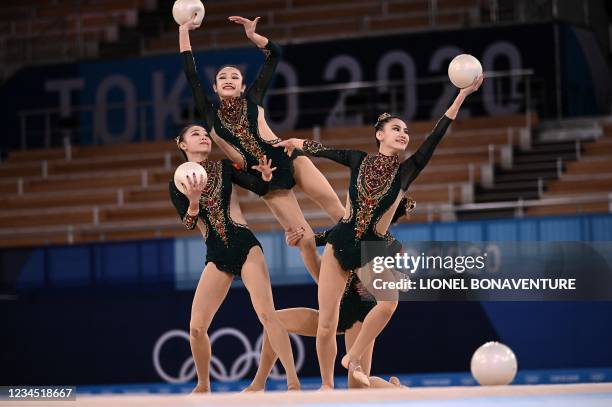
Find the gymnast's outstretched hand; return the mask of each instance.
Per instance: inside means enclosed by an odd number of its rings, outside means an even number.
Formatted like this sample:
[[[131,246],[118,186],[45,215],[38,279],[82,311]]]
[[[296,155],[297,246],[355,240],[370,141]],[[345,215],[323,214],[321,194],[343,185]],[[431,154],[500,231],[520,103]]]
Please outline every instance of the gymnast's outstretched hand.
[[[259,164],[251,167],[253,169],[259,171],[262,175],[262,179],[267,182],[270,182],[273,176],[273,172],[278,168],[272,166],[272,160],[267,160],[267,157],[265,155],[259,159]]]
[[[464,95],[467,96],[475,92],[479,89],[482,84],[484,80],[484,74],[480,74],[471,85],[467,87],[460,90],[460,93],[466,94]]]
[[[479,75],[473,83],[469,86],[460,90],[454,101],[451,105],[447,110],[445,114],[449,119],[455,120],[457,116],[459,110],[462,104],[468,96],[475,92],[479,89],[483,82],[484,78],[484,74]]]
[[[248,19],[240,16],[231,16],[227,19],[232,22],[243,26],[247,37],[260,48],[264,48],[268,43],[268,39],[260,34],[256,33],[257,24],[262,17],[257,17],[253,20]]]
[[[294,150],[297,149],[303,150],[304,139],[293,138],[289,138],[291,139],[284,140],[273,145],[278,148],[282,147],[284,148],[284,152],[289,156],[291,156]]]

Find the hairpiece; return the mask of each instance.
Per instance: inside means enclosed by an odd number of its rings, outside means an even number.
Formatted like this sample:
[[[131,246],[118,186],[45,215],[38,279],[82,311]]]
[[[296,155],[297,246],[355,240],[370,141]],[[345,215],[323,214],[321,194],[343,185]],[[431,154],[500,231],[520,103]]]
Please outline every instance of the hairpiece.
[[[379,124],[381,122],[385,120],[390,117],[391,117],[391,114],[386,112],[379,115],[379,116],[375,125],[376,128]]]

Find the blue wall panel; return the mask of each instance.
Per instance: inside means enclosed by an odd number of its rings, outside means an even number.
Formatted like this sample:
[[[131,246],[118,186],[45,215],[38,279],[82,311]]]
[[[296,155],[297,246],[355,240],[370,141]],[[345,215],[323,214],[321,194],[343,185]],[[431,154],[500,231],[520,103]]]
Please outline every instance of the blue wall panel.
[[[69,286],[95,284],[120,284],[163,283],[174,282],[177,288],[193,289],[205,264],[206,247],[200,234],[195,232],[193,236],[184,238],[115,243],[104,243],[73,246],[7,250],[1,251],[3,270],[8,279],[14,278],[16,286],[23,288],[45,285],[46,280],[50,286]],[[402,242],[435,240],[440,241],[594,241],[612,241],[612,214],[560,216],[538,218],[491,220],[448,223],[416,224],[406,223],[392,227],[392,233]],[[285,245],[283,233],[269,232],[256,234],[262,244],[273,283],[284,284],[312,282],[304,266],[298,249]]]
[[[56,380],[84,383],[160,381],[151,364],[152,347],[163,333],[175,329],[188,330],[193,289],[204,264],[205,246],[200,235],[194,232],[194,237],[135,242],[0,251],[3,278],[20,269],[20,288],[32,282],[39,282],[44,294],[53,292],[47,288],[73,287],[78,283],[103,288],[93,293],[73,289],[59,295],[37,295],[32,302],[25,291],[16,300],[0,303],[10,337],[1,339],[21,346],[15,353],[7,344],[0,353],[0,360],[22,367],[10,375],[50,383]],[[494,340],[504,342],[514,350],[521,370],[612,366],[612,302],[444,302],[402,303],[379,339],[374,368],[377,373],[444,371],[468,371],[471,353],[484,342]],[[556,217],[436,224],[404,224],[394,228],[394,234],[409,245],[408,239],[515,240],[555,239],[560,240],[603,240],[610,237],[611,215],[586,215],[566,217]],[[270,265],[272,280],[276,283],[295,283],[297,276],[311,283],[296,249],[286,247],[282,233],[259,234]],[[252,344],[262,332],[245,289],[235,288],[215,318],[212,330],[232,327],[244,332]],[[275,304],[280,308],[299,306],[316,307],[316,288],[312,285],[274,286]],[[73,357],[87,350],[80,348],[83,343],[94,343],[101,351],[95,355],[94,362],[100,369],[87,370],[82,365],[86,359]],[[305,339],[309,363],[300,373],[313,376],[317,374],[314,339]],[[132,283],[147,286],[162,283],[162,290],[140,292]],[[182,361],[189,356],[189,347],[185,341],[174,359]],[[228,358],[227,349],[219,343],[216,351],[219,358]],[[397,353],[399,342],[407,349],[419,349],[419,352]],[[43,361],[44,369],[33,369],[32,360]],[[44,332],[45,349],[40,348],[39,332]],[[117,293],[110,287],[126,287],[126,291]],[[147,314],[156,315],[151,319],[133,318]],[[117,360],[124,362],[124,368],[116,370]],[[134,340],[125,342],[125,332]],[[55,330],[58,323],[67,329]],[[109,324],[108,315],[113,315],[113,322]],[[176,284],[163,285],[172,279]]]
[[[86,246],[78,246],[74,247],[63,247],[47,250],[47,257],[46,261],[48,269],[48,276],[51,286],[70,286],[87,284],[90,278],[89,272],[90,268],[89,254],[91,250]]]
[[[96,277],[98,281],[107,282],[115,284],[128,283],[137,283],[140,269],[139,264],[139,245],[134,243],[117,243],[104,245],[99,253],[101,258],[101,266],[97,271]]]
[[[5,252],[2,253],[5,260],[3,266],[3,272],[7,272],[11,274],[15,273],[19,284],[16,288],[18,289],[40,287],[44,285],[46,267],[45,264],[46,259],[45,254],[45,249],[17,249],[7,253]]]
[[[608,215],[601,215],[597,216],[593,216],[586,219],[589,221],[590,229],[592,236],[591,240],[600,241],[607,241],[612,240],[612,216]]]

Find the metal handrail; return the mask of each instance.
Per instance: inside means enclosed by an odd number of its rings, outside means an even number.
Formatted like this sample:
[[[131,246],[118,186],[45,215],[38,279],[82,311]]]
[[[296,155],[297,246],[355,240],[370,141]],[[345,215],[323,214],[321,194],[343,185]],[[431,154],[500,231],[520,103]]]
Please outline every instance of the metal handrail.
[[[377,88],[381,87],[396,88],[403,85],[404,81],[392,80],[394,81],[383,81],[357,82],[299,87],[291,87],[267,92],[271,95],[340,91],[352,89]],[[26,109],[18,112],[21,125],[21,148],[26,150],[28,136],[27,123],[28,117],[42,117],[44,121],[44,139],[48,147],[52,131],[51,120],[52,115],[60,115],[62,110],[58,107],[48,108]],[[146,109],[154,106],[154,101],[137,101],[134,106],[138,117],[136,134],[144,135],[147,130],[147,121],[142,119],[147,113]],[[535,72],[529,69],[525,70],[521,69],[486,73],[492,77],[512,77],[519,76],[529,79]],[[92,114],[97,106],[91,105],[80,105],[71,107],[73,114]],[[431,83],[447,82],[448,78],[444,76],[436,76],[417,80],[416,84],[421,85]],[[531,101],[527,100],[525,112],[525,126],[529,126],[531,122]],[[184,98],[179,101],[182,105],[187,106],[192,114],[194,110],[192,98]],[[106,103],[106,109],[121,108],[126,106],[125,102]],[[304,115],[309,113],[303,111]]]
[[[435,212],[442,213],[447,212],[504,209],[511,209],[520,210],[531,207],[573,204],[601,203],[606,202],[609,206],[609,212],[612,212],[612,193],[605,193],[584,195],[572,197],[546,198],[535,200],[524,200],[488,203],[462,204],[428,204],[419,206],[415,209],[414,214],[424,214],[430,217]],[[127,230],[137,227],[143,227],[152,226],[152,230],[158,227],[179,227],[175,219],[169,220],[126,221],[102,223],[98,225],[91,224],[22,228],[10,228],[0,229],[0,236],[15,234],[28,235],[26,234],[55,233],[60,232],[73,233],[81,231],[89,231],[93,230],[102,232],[106,231]],[[247,221],[275,221],[274,215],[268,212],[261,214],[246,214]],[[321,217],[327,217],[326,213],[321,210],[305,211],[304,215],[308,218]]]
[[[292,94],[313,93],[339,91],[368,88],[401,86],[406,83],[402,80],[364,81],[324,85],[292,86],[280,89],[273,89],[265,93],[269,95]],[[521,76],[531,76],[536,73],[531,69],[518,69],[514,70],[485,72],[486,78]],[[61,107],[50,107],[48,108],[42,108],[24,109],[19,111],[19,115],[28,115],[54,113],[61,113]],[[448,82],[448,77],[443,75],[419,79],[416,83],[419,85],[444,82]],[[93,111],[96,105],[78,105],[70,107],[72,111],[79,112]],[[115,102],[104,104],[108,109],[125,107],[125,102]],[[138,101],[135,107],[149,107],[154,105],[154,101]],[[193,102],[192,97],[180,99],[180,103]],[[206,95],[209,96],[217,96],[215,95]]]
[[[507,201],[499,202],[477,203],[453,205],[453,209],[457,211],[472,211],[498,209],[516,209],[520,207],[529,207],[548,206],[574,204],[595,203],[607,202],[612,203],[612,192],[607,193],[601,193],[584,195],[568,196],[553,198],[544,198],[531,200]]]
[[[266,94],[273,95],[313,93],[317,93],[368,88],[401,86],[405,84],[405,80],[395,80],[387,81],[366,81],[352,82],[344,84],[314,85],[308,86],[292,86],[281,89],[271,90]],[[486,78],[492,78],[518,76],[532,76],[536,73],[531,69],[517,69],[513,70],[485,72]],[[448,82],[448,76],[442,75],[423,78],[421,78],[416,82],[420,85],[430,84],[444,82]]]

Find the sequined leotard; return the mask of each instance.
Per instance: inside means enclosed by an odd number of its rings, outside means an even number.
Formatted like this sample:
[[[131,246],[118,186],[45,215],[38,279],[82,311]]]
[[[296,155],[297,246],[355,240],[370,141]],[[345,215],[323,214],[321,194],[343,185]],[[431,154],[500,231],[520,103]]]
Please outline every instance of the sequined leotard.
[[[377,302],[375,298],[364,286],[356,274],[352,271],[348,278],[342,297],[339,310],[339,315],[338,326],[336,332],[342,334],[353,326],[358,321],[363,322],[368,313],[376,306]],[[316,246],[323,246],[327,243],[327,239],[332,229],[322,232],[315,234]]]
[[[206,185],[200,198],[200,208],[198,216],[188,215],[189,199],[178,190],[173,181],[169,182],[169,190],[171,199],[179,215],[187,229],[194,229],[199,218],[205,223],[204,228],[206,247],[207,245],[206,263],[213,262],[219,270],[229,273],[235,276],[240,276],[241,270],[250,249],[254,246],[262,246],[247,226],[233,221],[230,216],[230,201],[232,193],[232,182],[261,196],[266,194],[269,189],[269,183],[254,175],[236,169],[229,160],[213,161],[206,161],[200,163],[206,170],[208,177]]]
[[[415,153],[402,163],[397,156],[386,156],[380,153],[369,155],[365,152],[353,150],[338,150],[325,147],[319,143],[311,140],[304,140],[303,151],[311,156],[328,158],[350,168],[350,176],[349,195],[351,212],[348,218],[344,218],[329,232],[328,241],[333,247],[334,254],[342,268],[346,271],[354,270],[368,263],[372,258],[362,258],[361,241],[373,241],[392,242],[393,238],[388,231],[384,236],[376,232],[376,225],[379,220],[395,203],[401,191],[405,192],[430,159],[437,145],[445,133],[452,120],[444,115],[438,122],[432,132]],[[400,247],[389,247],[390,254],[400,250]]]
[[[376,306],[377,302],[375,298],[363,285],[355,272],[350,272],[340,304],[337,333],[343,333],[354,325],[358,321],[363,322],[368,313]]]
[[[377,302],[376,298],[367,290],[355,272],[351,271],[349,275],[341,301],[340,306],[337,333],[342,334],[353,326],[358,321],[363,322],[368,313],[376,306]],[[406,214],[407,199],[403,197],[394,215],[391,224],[395,223],[398,219]],[[315,234],[315,241],[317,246],[323,246],[327,243],[327,239],[332,229]],[[390,246],[396,248],[402,244],[394,240]]]
[[[290,158],[281,149],[273,146],[281,139],[265,140],[260,136],[258,124],[258,106],[262,106],[265,93],[272,79],[280,57],[280,48],[270,41],[263,50],[266,58],[257,78],[247,91],[245,97],[222,100],[218,109],[215,109],[207,98],[199,80],[193,55],[190,51],[182,52],[184,70],[193,93],[197,108],[200,115],[210,126],[207,131],[214,129],[217,135],[230,144],[241,154],[245,171],[252,172],[251,166],[258,164],[260,158],[266,155],[277,169],[270,184],[271,189],[292,189],[295,185],[293,174],[293,159],[302,153],[296,152]]]

